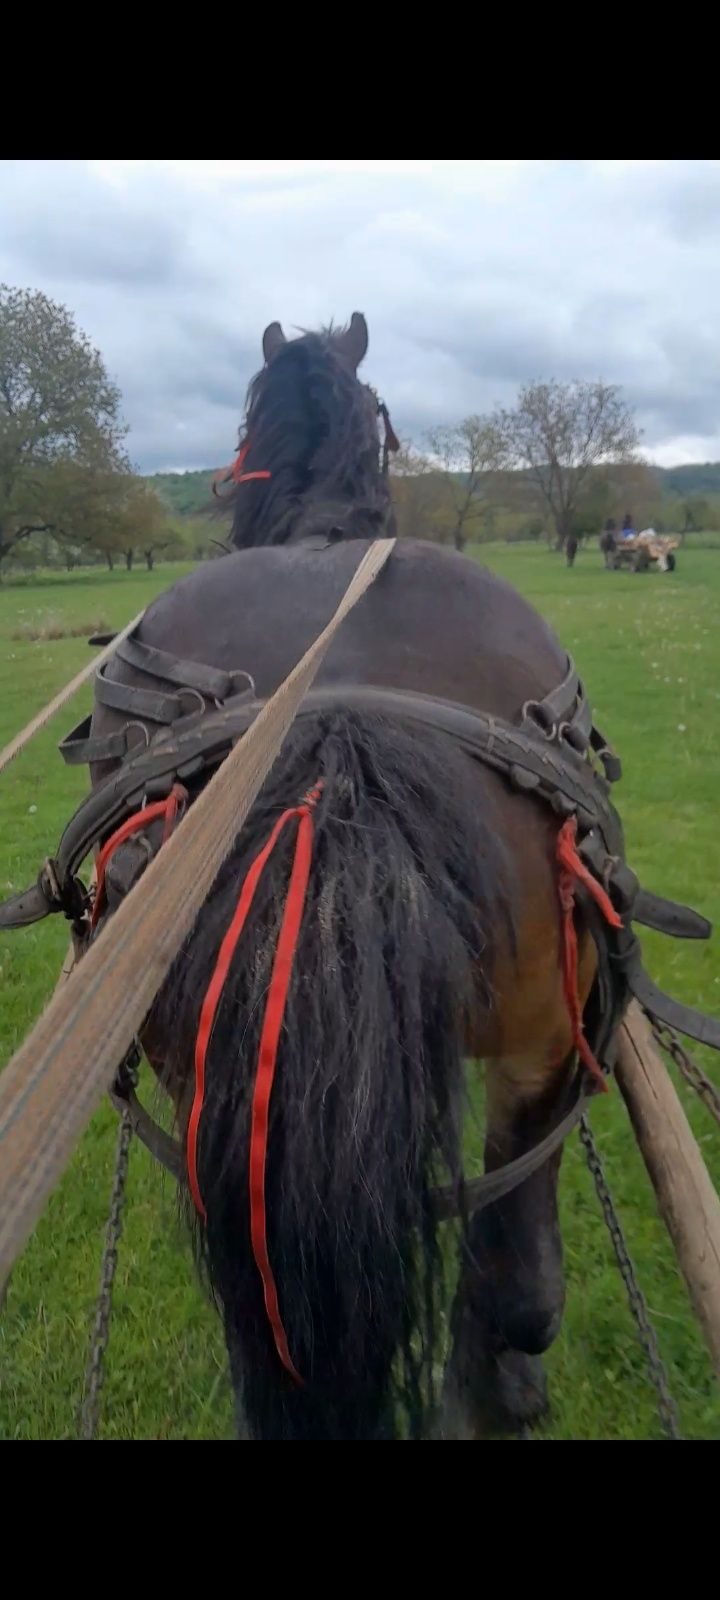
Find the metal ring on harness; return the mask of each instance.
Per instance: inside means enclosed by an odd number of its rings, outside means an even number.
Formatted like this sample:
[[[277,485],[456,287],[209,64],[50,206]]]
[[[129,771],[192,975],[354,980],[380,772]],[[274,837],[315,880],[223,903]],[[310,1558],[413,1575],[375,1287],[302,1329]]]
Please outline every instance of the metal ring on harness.
[[[143,736],[144,748],[147,749],[150,741],[148,730],[144,723],[138,720],[131,720],[125,726],[125,732],[131,728],[139,728]],[[134,747],[129,745],[128,752]],[[141,747],[138,744],[137,748]]]
[[[193,687],[187,686],[181,689],[177,698],[180,703],[186,695],[192,696],[198,702],[201,713],[204,712],[206,703],[205,698],[199,690]],[[185,713],[189,715],[193,713]]]
[[[536,700],[528,700],[523,705],[521,713],[522,722],[531,721],[542,737],[551,742],[557,736],[558,726],[555,721],[550,720],[550,715],[540,702]]]
[[[233,673],[233,678],[243,678],[247,681],[249,693],[255,698],[257,694],[255,679],[251,673],[243,669],[239,669]],[[222,710],[225,702],[214,696],[214,703],[217,710]]]

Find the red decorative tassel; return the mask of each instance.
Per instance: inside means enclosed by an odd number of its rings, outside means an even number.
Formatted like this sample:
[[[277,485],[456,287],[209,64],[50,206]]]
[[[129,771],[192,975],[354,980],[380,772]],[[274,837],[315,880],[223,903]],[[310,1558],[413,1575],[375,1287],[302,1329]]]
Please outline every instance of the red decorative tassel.
[[[187,802],[188,796],[184,787],[176,782],[165,799],[146,806],[126,820],[111,836],[99,853],[96,862],[96,890],[91,919],[91,928],[94,929],[99,919],[105,896],[105,880],[108,864],[116,849],[136,832],[164,816],[165,822],[161,844],[165,843],[173,831],[177,821],[179,807]]]
[[[270,1104],[281,1031],[304,908],[312,856],[314,830],[312,812],[322,790],[321,781],[307,795],[301,805],[286,810],[275,824],[268,840],[252,864],[243,883],[236,910],[222,942],[215,967],[202,1005],[195,1050],[195,1094],[187,1131],[187,1165],[190,1190],[199,1215],[207,1221],[207,1214],[200,1189],[197,1168],[198,1133],[204,1098],[207,1052],[217,1011],[237,944],[246,922],[262,872],[287,824],[294,818],[299,819],[293,863],[275,954],[262,1027],[252,1104],[249,1173],[251,1245],[263,1286],[265,1305],[278,1355],[286,1370],[298,1384],[303,1383],[293,1363],[280,1312],[276,1285],[268,1256],[265,1181]]]
[[[600,1065],[596,1059],[584,1034],[578,989],[578,947],[574,921],[575,883],[580,881],[595,901],[609,925],[616,928],[623,927],[622,920],[614,908],[606,892],[585,866],[578,854],[575,843],[577,828],[576,818],[570,817],[563,825],[557,838],[556,857],[560,867],[558,890],[563,916],[563,973],[564,993],[573,1033],[573,1042],[584,1065],[593,1076],[604,1093],[608,1086]]]

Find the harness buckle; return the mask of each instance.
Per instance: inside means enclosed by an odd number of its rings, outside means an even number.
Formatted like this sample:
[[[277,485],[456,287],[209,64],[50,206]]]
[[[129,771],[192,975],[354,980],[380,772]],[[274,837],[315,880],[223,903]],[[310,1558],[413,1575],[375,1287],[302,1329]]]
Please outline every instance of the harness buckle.
[[[69,876],[62,880],[59,874],[58,864],[53,857],[46,857],[37,880],[39,888],[50,909],[54,911],[61,910],[67,919],[74,923],[80,923],[87,912],[90,902],[90,897],[85,886],[77,876]]]
[[[40,887],[53,904],[63,906],[63,896],[56,863],[53,857],[47,857],[43,863],[38,880]]]
[[[139,1076],[139,1068],[142,1054],[139,1042],[135,1038],[118,1068],[110,1092],[111,1099],[126,1100],[132,1090],[137,1087]]]

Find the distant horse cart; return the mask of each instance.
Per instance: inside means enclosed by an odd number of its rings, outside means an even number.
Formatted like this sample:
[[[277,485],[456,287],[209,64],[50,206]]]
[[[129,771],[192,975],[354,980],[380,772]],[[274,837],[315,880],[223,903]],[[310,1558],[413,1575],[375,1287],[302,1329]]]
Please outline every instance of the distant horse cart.
[[[676,567],[675,551],[679,548],[680,541],[677,536],[658,536],[653,529],[649,529],[631,537],[617,535],[614,531],[606,530],[601,536],[600,547],[604,554],[606,567],[611,570],[619,570],[626,567],[635,572],[646,572],[652,570],[671,573]]]

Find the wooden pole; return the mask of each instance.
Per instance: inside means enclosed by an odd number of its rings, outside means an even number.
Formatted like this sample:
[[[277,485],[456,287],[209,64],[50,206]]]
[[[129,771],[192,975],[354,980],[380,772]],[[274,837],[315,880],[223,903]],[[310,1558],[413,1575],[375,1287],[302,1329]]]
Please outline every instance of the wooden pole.
[[[720,1374],[720,1202],[668,1072],[655,1047],[649,1024],[637,1003],[633,1001],[621,1026],[616,1074],[656,1196],[659,1212],[668,1230],[718,1378]]]
[[[65,984],[76,969],[77,961],[77,953],[74,940],[71,939],[55,989],[52,993],[56,994]],[[0,1313],[4,1310],[11,1274],[7,1275],[4,1283],[0,1287]]]

